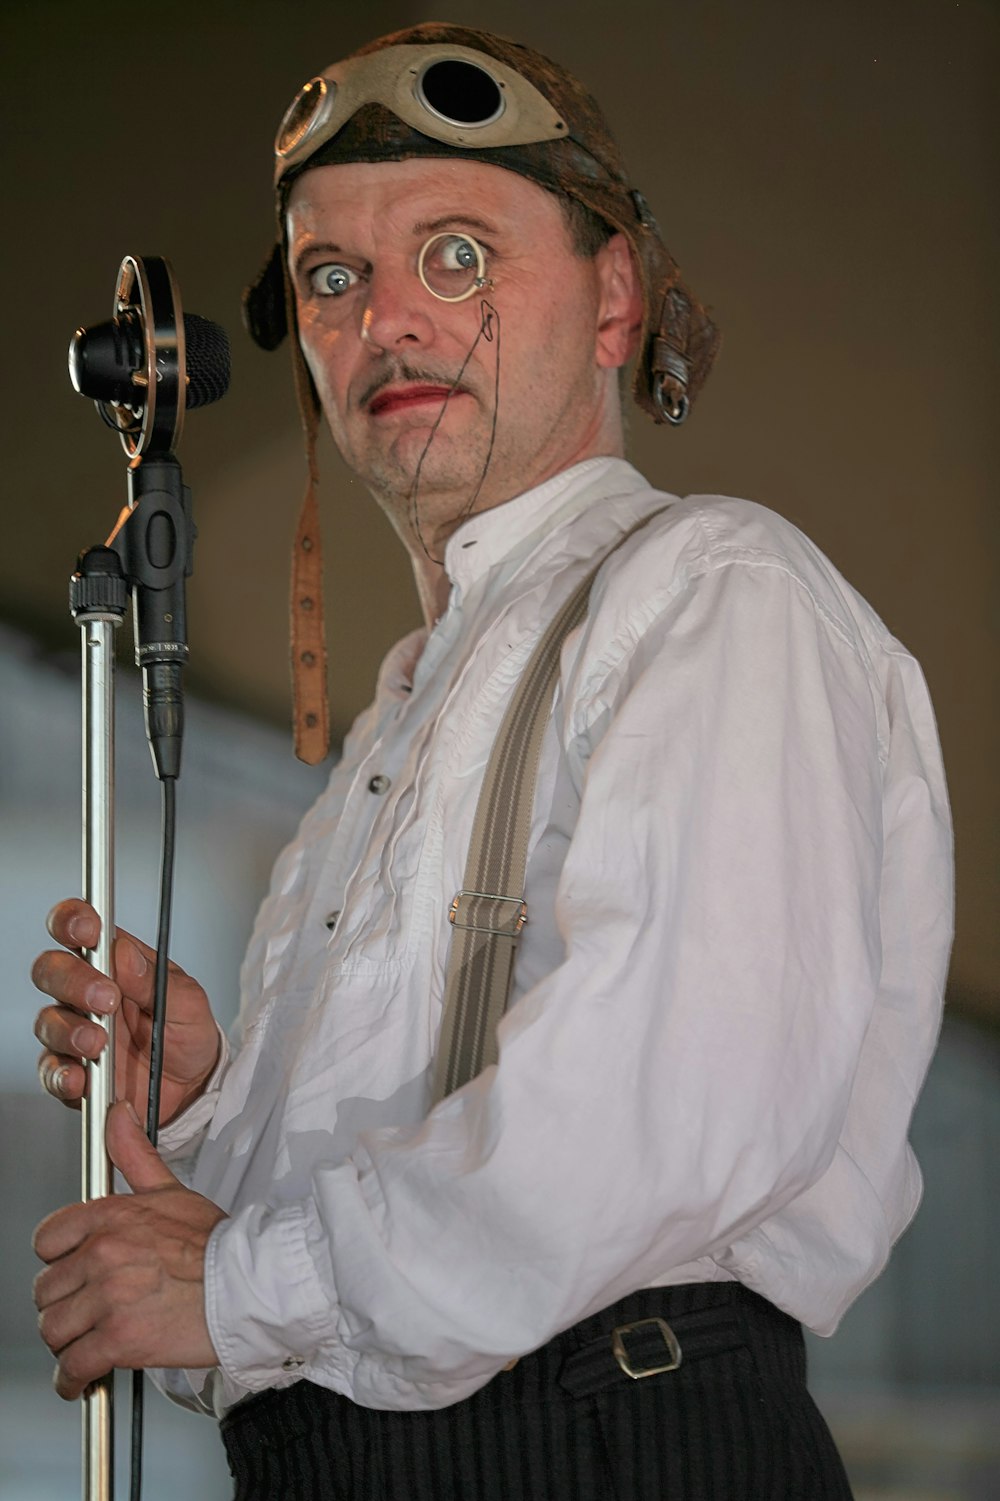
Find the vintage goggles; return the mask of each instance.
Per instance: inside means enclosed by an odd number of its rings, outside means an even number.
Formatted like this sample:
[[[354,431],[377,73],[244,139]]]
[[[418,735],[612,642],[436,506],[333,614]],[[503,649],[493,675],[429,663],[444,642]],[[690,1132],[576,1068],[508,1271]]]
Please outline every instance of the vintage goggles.
[[[567,124],[537,89],[517,72],[487,54],[460,45],[396,45],[335,64],[303,86],[285,113],[275,140],[275,184],[335,136],[364,104],[381,104],[419,133],[451,145],[470,148],[499,148],[567,138]]]

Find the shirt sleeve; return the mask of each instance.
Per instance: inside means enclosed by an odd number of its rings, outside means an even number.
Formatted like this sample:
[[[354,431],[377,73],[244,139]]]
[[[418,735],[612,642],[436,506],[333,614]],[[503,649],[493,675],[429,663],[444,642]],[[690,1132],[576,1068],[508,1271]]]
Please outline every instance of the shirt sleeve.
[[[836,1152],[879,986],[885,715],[865,653],[788,569],[769,561],[717,567],[666,592],[635,629],[601,636],[601,612],[563,678],[564,749],[579,790],[579,814],[557,890],[556,918],[566,957],[516,1002],[500,1027],[500,1062],[440,1104],[417,1129],[368,1132],[350,1162],[315,1171],[309,1200],[272,1211],[259,1205],[218,1226],[211,1241],[209,1323],[224,1371],[251,1390],[286,1381],[289,1369],[374,1407],[433,1408],[467,1397],[509,1362],[595,1309],[693,1262],[720,1266],[733,1243],[817,1182]]]

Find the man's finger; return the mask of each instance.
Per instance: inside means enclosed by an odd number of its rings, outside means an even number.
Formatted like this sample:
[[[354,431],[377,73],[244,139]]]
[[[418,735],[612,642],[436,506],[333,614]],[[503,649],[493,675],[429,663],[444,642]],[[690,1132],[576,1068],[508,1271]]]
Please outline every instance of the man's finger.
[[[44,994],[78,1011],[109,1015],[117,1007],[120,997],[120,989],[112,980],[95,969],[79,956],[60,950],[48,950],[39,955],[32,966],[31,977],[33,985]]]
[[[143,1012],[152,1011],[154,997],[156,951],[132,935],[119,929],[113,952],[113,967],[116,979],[123,994],[137,1003]],[[172,981],[176,978],[193,984],[184,970],[172,960],[168,960],[168,973]]]
[[[98,1332],[92,1330],[61,1351],[53,1379],[54,1389],[63,1400],[72,1401],[81,1396],[90,1384],[108,1373],[113,1365],[104,1340]]]
[[[56,904],[47,916],[46,925],[52,937],[70,951],[96,947],[100,934],[100,920],[95,910],[81,899],[71,898]],[[151,995],[155,950],[126,930],[116,927],[115,958],[115,973],[121,969],[128,978],[139,983],[139,989],[134,998],[145,1003],[147,986]],[[178,966],[170,962],[169,971],[180,973]],[[48,956],[42,955],[36,965]]]
[[[37,1226],[32,1239],[32,1245],[36,1255],[43,1261],[50,1263],[72,1251],[84,1238],[90,1227],[90,1218],[105,1201],[98,1200],[91,1203],[69,1205],[50,1214]]]
[[[71,1254],[60,1258],[37,1274],[34,1280],[32,1290],[34,1303],[39,1313],[76,1293],[85,1285],[86,1275],[81,1257]]]
[[[138,940],[119,931],[113,949],[113,968],[117,982],[123,994],[135,1001],[145,1010],[151,1008],[153,1002],[155,953]]]
[[[42,1009],[35,1018],[34,1035],[47,1051],[63,1060],[79,1061],[97,1059],[107,1046],[107,1030],[97,1021],[92,1021],[78,1010],[65,1006],[50,1006]]]
[[[127,1102],[119,1102],[109,1111],[106,1130],[106,1144],[109,1155],[134,1193],[139,1194],[180,1186],[179,1181],[163,1162],[145,1134],[134,1110]]]
[[[86,1091],[87,1075],[84,1066],[72,1058],[48,1052],[39,1059],[38,1072],[43,1089],[55,1098],[77,1109]]]
[[[80,898],[70,898],[57,903],[46,916],[46,928],[54,940],[70,949],[94,948],[97,944],[100,933],[100,920],[94,908]]]

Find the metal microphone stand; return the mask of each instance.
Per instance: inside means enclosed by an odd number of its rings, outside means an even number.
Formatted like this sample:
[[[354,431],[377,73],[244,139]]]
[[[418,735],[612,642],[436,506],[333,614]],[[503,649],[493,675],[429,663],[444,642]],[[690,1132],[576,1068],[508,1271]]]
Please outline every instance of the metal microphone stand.
[[[101,923],[99,942],[84,955],[101,972],[113,978],[114,912],[114,876],[115,634],[124,617],[132,587],[137,661],[143,670],[146,726],[157,777],[175,779],[179,773],[183,718],[180,677],[187,654],[183,580],[190,570],[194,536],[189,497],[174,456],[161,454],[129,468],[130,503],[110,545],[91,548],[82,554],[70,588],[71,611],[81,630],[83,698],[83,882],[85,899],[95,908]],[[115,1031],[113,1018],[89,1016],[108,1033],[108,1044],[88,1067],[88,1091],[83,1103],[82,1160],[82,1200],[103,1198],[113,1191],[112,1169],[104,1141],[106,1116],[115,1098]],[[114,1488],[113,1372],[85,1392],[83,1400],[83,1501],[112,1501]],[[148,1126],[155,1143],[155,1120]]]
[[[166,1000],[166,960],[173,865],[174,789],[180,768],[183,722],[182,669],[187,658],[185,580],[191,572],[194,536],[190,497],[174,454],[187,406],[207,405],[224,395],[229,383],[229,347],[224,331],[205,319],[183,314],[171,269],[162,258],[126,256],[119,269],[112,320],[75,333],[70,345],[69,374],[77,392],[93,397],[104,422],[118,433],[128,458],[128,500],[107,543],[84,552],[71,582],[69,605],[81,630],[83,693],[83,895],[100,917],[100,941],[84,955],[95,968],[113,979],[114,915],[114,641],[132,594],[137,665],[142,669],[145,722],[156,775],[164,788],[164,843],[146,1130],[156,1146]],[[115,1099],[115,1027],[112,1019],[91,1014],[89,1019],[107,1032],[107,1045],[89,1064],[82,1120],[82,1200],[104,1198],[113,1191],[112,1167],[105,1148],[106,1116]],[[83,1397],[83,1501],[112,1501],[114,1488],[113,1372],[93,1384]],[[133,1381],[132,1495],[137,1497],[141,1480],[141,1372]]]
[[[99,915],[101,926],[97,947],[84,953],[95,969],[111,977],[114,936],[114,637],[127,608],[127,587],[117,555],[108,548],[94,548],[81,556],[78,572],[71,581],[71,611],[81,630],[82,714],[82,784],[83,894]],[[112,1186],[112,1169],[104,1143],[105,1117],[115,1097],[115,1018],[91,1014],[89,1019],[108,1033],[108,1044],[88,1067],[88,1092],[82,1103],[82,1198],[87,1201],[108,1195]],[[83,1398],[82,1460],[84,1501],[111,1501],[113,1492],[114,1447],[113,1408],[114,1372],[90,1386]]]

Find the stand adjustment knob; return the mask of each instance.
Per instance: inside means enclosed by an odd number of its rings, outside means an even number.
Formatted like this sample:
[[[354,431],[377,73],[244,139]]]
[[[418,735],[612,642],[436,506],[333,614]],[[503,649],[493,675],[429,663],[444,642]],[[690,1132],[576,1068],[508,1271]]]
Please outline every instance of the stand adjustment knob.
[[[70,577],[69,597],[71,613],[76,620],[89,615],[107,615],[122,618],[126,612],[129,600],[129,588],[123,575],[121,561],[117,553],[109,547],[96,546],[80,554],[77,572]]]

